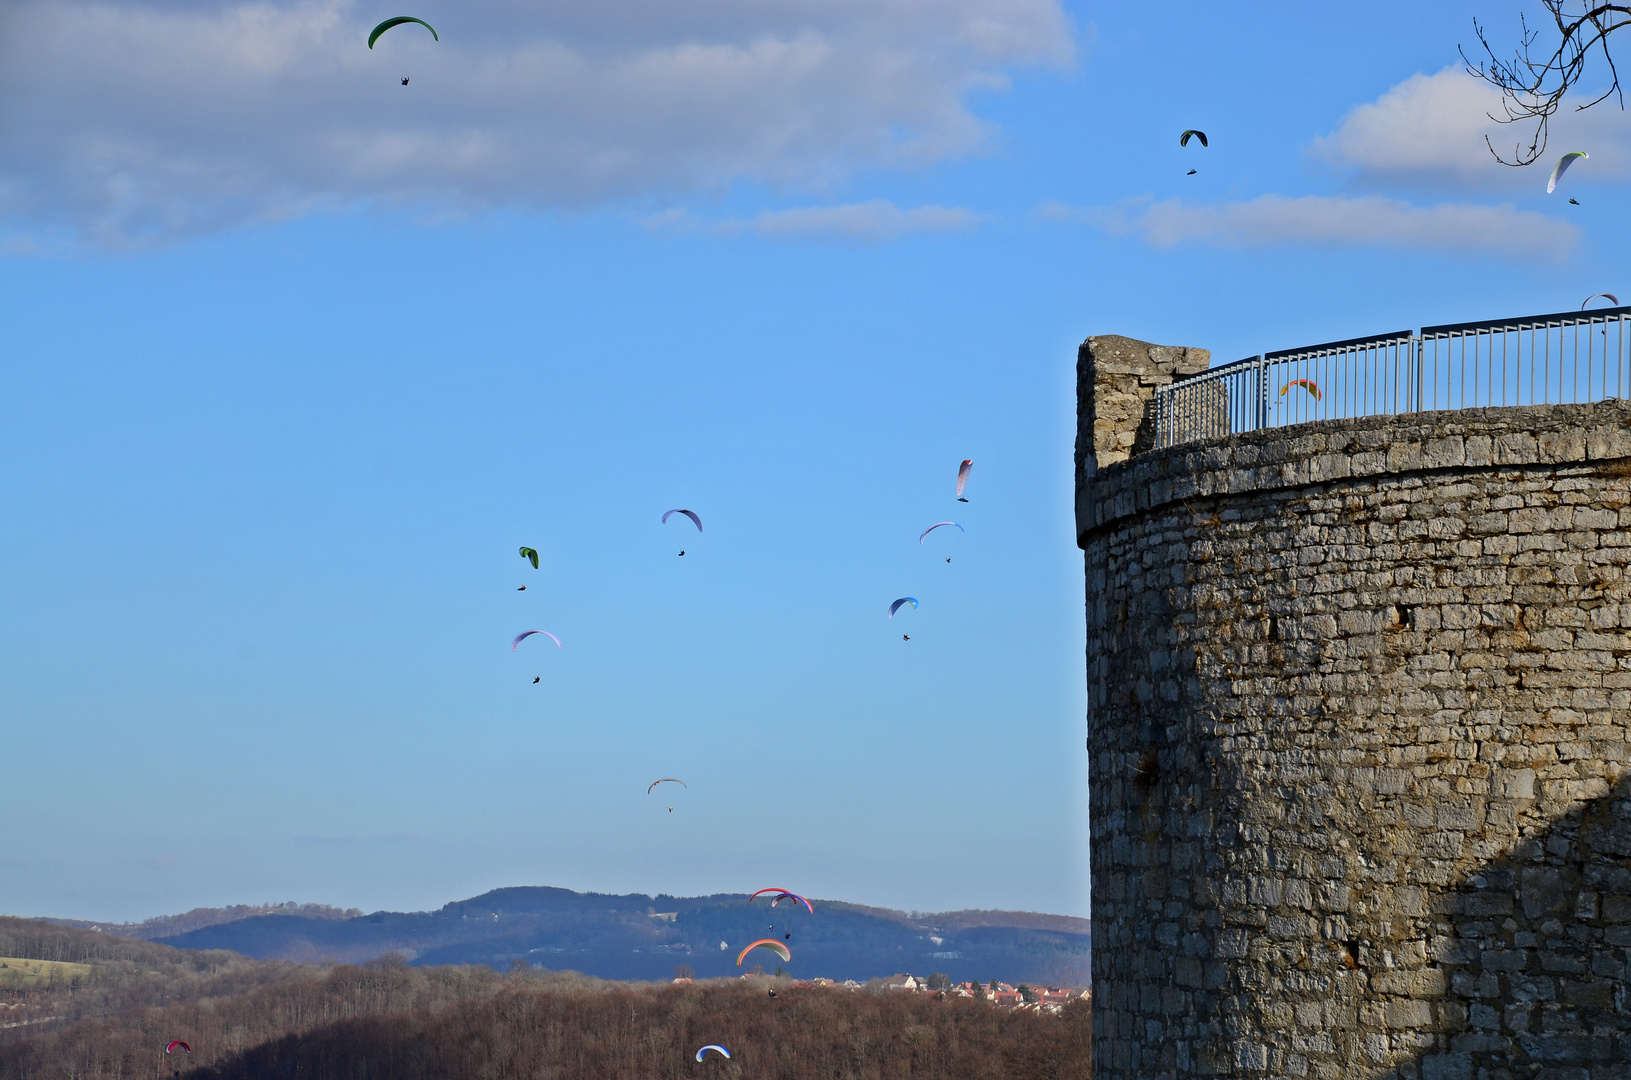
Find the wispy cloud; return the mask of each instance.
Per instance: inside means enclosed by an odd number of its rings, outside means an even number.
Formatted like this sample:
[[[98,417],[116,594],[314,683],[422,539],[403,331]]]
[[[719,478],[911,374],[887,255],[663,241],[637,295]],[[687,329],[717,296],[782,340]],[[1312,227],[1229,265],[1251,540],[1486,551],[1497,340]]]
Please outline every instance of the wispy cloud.
[[[1210,204],[1187,203],[1181,200],[1136,201],[1111,207],[1077,209],[1057,203],[1042,207],[1045,218],[1087,222],[1117,233],[1136,235],[1155,246],[1169,247],[1190,241],[1229,246],[1255,246],[1303,244],[1431,250],[1460,254],[1495,255],[1514,259],[1561,258],[1578,242],[1578,229],[1566,221],[1505,205],[1488,206],[1454,203],[1420,206],[1382,196],[1288,196],[1271,194],[1244,201]]]
[[[990,218],[965,208],[931,205],[901,209],[889,200],[875,199],[862,202],[765,211],[752,218],[705,221],[687,210],[675,209],[647,217],[642,223],[648,229],[728,235],[749,233],[769,238],[837,239],[872,242],[895,239],[912,233],[962,231],[976,227]]]
[[[110,246],[153,242],[331,207],[409,205],[445,215],[502,206],[550,209],[719,189],[741,178],[794,190],[828,190],[860,167],[911,168],[985,148],[991,134],[964,100],[975,88],[1000,86],[1016,66],[1070,64],[1072,27],[1059,0],[687,0],[611,0],[590,4],[553,0],[481,0],[420,10],[442,31],[440,44],[410,28],[390,32],[372,52],[363,45],[374,15],[348,0],[14,0],[0,8],[0,212],[18,235],[73,236]]]
[[[794,237],[798,236],[837,237],[866,241],[893,239],[910,233],[960,231],[973,228],[987,218],[964,208],[933,205],[901,209],[888,200],[877,199],[857,203],[762,212],[747,225],[754,232],[765,237]]]

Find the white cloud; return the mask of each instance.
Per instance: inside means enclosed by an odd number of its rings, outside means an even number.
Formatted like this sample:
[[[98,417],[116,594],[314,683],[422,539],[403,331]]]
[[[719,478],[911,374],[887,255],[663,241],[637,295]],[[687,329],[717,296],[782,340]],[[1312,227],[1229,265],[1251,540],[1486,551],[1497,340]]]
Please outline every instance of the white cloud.
[[[869,242],[893,239],[913,233],[970,230],[990,218],[965,208],[934,205],[902,209],[889,200],[876,199],[863,202],[760,212],[755,218],[707,221],[684,209],[671,209],[647,217],[640,223],[649,230],[693,233],[705,231],[718,235],[754,234],[769,238],[790,238],[843,239]]]
[[[1498,125],[1489,116],[1504,116],[1499,92],[1456,65],[1431,75],[1415,74],[1392,88],[1375,101],[1352,108],[1334,132],[1313,142],[1314,156],[1356,170],[1359,181],[1368,185],[1405,185],[1541,194],[1549,170],[1564,150],[1586,149],[1592,156],[1575,181],[1618,180],[1631,176],[1631,115],[1621,111],[1613,99],[1579,113],[1567,101],[1551,126],[1550,142],[1544,160],[1529,168],[1513,168],[1496,162],[1484,137],[1510,161],[1519,142],[1527,146],[1533,128],[1526,124]]]
[[[0,8],[0,211],[24,234],[70,233],[113,247],[363,203],[428,206],[444,213],[508,206],[549,209],[723,187],[738,178],[816,191],[863,167],[914,167],[983,148],[990,132],[966,107],[969,92],[1002,85],[1014,65],[1070,63],[1072,30],[1058,0],[604,0],[588,4],[563,0],[426,0],[414,9],[442,32],[439,45],[416,26],[391,30],[372,52],[363,44],[373,20],[348,0],[103,0],[13,0]],[[935,208],[902,211],[904,226],[873,210],[873,235],[924,227]]]
[[[871,241],[893,239],[910,233],[967,230],[985,220],[983,216],[963,208],[933,205],[902,209],[887,200],[877,199],[858,203],[762,212],[747,225],[757,234],[769,237],[819,236]]]
[[[1271,193],[1246,201],[1207,205],[1174,200],[1125,204],[1119,207],[1079,210],[1057,204],[1042,207],[1043,216],[1059,220],[1077,220],[1099,225],[1113,232],[1135,234],[1155,246],[1170,247],[1190,240],[1228,246],[1257,246],[1287,244],[1323,244],[1345,246],[1373,246],[1501,256],[1514,259],[1561,258],[1578,240],[1578,230],[1566,221],[1504,205],[1490,206],[1450,203],[1424,207],[1374,195],[1290,197]]]

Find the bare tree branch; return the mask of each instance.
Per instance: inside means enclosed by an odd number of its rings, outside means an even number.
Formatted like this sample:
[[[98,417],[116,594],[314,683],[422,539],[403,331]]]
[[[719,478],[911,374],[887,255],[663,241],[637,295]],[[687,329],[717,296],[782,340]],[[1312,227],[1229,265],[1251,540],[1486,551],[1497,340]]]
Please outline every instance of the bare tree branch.
[[[1540,0],[1556,24],[1556,48],[1537,47],[1543,34],[1529,28],[1520,15],[1521,36],[1511,59],[1501,59],[1490,44],[1483,28],[1475,20],[1474,31],[1488,59],[1475,62],[1460,50],[1468,71],[1501,91],[1503,116],[1488,115],[1500,124],[1527,123],[1535,124],[1527,146],[1519,139],[1509,162],[1485,136],[1492,154],[1504,165],[1521,166],[1531,164],[1546,151],[1550,122],[1568,92],[1577,87],[1595,53],[1599,52],[1611,78],[1608,88],[1596,98],[1575,107],[1578,112],[1614,96],[1624,109],[1624,97],[1609,41],[1610,35],[1631,23],[1631,6],[1582,0]]]

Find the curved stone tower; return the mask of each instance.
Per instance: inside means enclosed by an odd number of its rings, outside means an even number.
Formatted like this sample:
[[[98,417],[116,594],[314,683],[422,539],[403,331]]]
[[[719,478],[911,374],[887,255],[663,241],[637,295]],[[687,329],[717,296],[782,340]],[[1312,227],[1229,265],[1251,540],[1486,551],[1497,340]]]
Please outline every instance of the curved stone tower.
[[[1206,353],[1098,336],[1080,349],[1077,528],[1086,563],[1096,1077],[1126,1080],[1187,1076],[1564,1080],[1631,1078],[1631,780],[1631,422],[1631,402],[1458,411],[1306,424],[1147,451],[1147,401],[1155,386],[1206,368]]]

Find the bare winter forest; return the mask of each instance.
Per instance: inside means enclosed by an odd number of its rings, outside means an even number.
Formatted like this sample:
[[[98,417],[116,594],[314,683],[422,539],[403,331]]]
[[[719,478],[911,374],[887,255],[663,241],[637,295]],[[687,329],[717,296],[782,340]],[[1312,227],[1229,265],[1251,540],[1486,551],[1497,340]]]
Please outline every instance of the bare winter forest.
[[[89,966],[41,970],[37,976],[0,981],[0,1080],[150,1080],[178,1070],[189,1080],[314,1077],[367,1080],[567,1080],[626,1080],[708,1076],[848,1080],[903,1076],[1043,1080],[1090,1076],[1090,1008],[1081,1001],[1054,1015],[932,995],[795,986],[785,979],[719,980],[685,985],[613,982],[519,967],[506,975],[484,966],[411,967],[394,958],[361,966],[254,961],[226,952],[190,952],[27,920],[0,919],[0,956]],[[694,1061],[695,1049],[710,1042],[727,1046],[734,1057]],[[195,1052],[166,1057],[162,1049],[170,1039],[185,1039]]]

